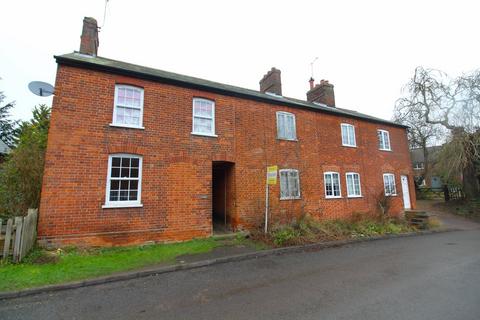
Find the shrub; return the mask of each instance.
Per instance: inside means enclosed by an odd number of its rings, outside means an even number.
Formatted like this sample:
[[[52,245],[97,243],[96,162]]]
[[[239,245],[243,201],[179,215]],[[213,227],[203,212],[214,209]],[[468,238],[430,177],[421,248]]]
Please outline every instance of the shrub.
[[[33,118],[28,122],[24,122],[21,126],[19,132],[18,144],[8,156],[6,160],[0,167],[0,216],[22,215],[26,214],[28,208],[38,208],[44,167],[44,158],[46,146],[50,115],[50,108],[44,105],[42,105],[33,109]]]
[[[289,224],[279,225],[275,226],[268,235],[261,234],[253,235],[254,238],[278,246],[296,245],[313,242],[344,239],[350,238],[369,237],[387,234],[395,234],[414,230],[404,221],[399,219],[389,218],[382,215],[372,217],[364,214],[357,215],[353,215],[351,220],[338,220],[318,221],[307,215],[300,218]]]
[[[381,213],[384,215],[388,215],[389,211],[391,207],[392,202],[392,198],[391,196],[387,196],[385,195],[385,191],[382,189],[377,195],[377,203]]]
[[[281,228],[280,228],[272,232],[273,240],[274,244],[278,246],[281,246],[291,242],[295,239],[302,235],[300,231],[295,229],[291,226],[286,226]]]

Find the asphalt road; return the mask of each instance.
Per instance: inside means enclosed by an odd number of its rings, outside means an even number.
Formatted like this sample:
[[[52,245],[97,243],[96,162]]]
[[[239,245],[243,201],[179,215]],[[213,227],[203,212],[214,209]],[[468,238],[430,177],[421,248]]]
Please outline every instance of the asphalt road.
[[[0,301],[0,319],[238,319],[463,319],[480,319],[480,229],[368,242],[318,251],[262,258],[255,260],[224,264],[121,282],[77,289],[10,300]]]

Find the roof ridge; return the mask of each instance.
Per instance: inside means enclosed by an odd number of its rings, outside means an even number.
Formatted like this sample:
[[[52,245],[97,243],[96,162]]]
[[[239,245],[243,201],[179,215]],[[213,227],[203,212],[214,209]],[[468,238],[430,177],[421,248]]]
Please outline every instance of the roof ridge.
[[[180,86],[199,88],[203,90],[234,96],[270,103],[281,104],[296,107],[311,109],[327,113],[362,119],[368,121],[407,128],[408,126],[355,111],[336,107],[323,107],[307,101],[289,97],[268,95],[259,91],[191,76],[181,74],[131,63],[98,56],[90,56],[76,52],[55,56],[57,63],[62,64],[84,67],[109,72],[115,72],[125,74],[136,77],[141,77],[152,80],[160,81]]]

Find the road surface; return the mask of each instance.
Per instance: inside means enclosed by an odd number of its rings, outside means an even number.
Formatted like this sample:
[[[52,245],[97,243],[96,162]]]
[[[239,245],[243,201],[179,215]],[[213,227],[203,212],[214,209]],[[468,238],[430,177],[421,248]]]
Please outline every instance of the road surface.
[[[0,319],[202,319],[424,319],[440,320],[447,319],[480,320],[480,229],[460,231],[361,243],[318,251],[283,255],[225,264],[126,281],[9,300],[0,301]]]

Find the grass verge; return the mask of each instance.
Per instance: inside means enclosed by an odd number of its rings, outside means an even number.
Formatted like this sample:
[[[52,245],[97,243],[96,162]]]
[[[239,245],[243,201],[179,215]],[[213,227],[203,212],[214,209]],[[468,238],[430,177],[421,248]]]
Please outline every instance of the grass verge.
[[[46,251],[38,248],[32,251],[26,259],[20,264],[4,263],[0,265],[0,291],[9,291],[74,281],[102,276],[118,272],[130,270],[156,264],[173,262],[177,256],[188,254],[196,254],[209,252],[221,244],[212,239],[201,239],[180,243],[130,247],[122,247],[82,250],[75,248],[53,251]]]
[[[480,222],[480,198],[475,199],[465,200],[454,200],[447,202],[440,203],[438,206],[443,207],[444,211],[452,212],[455,214],[471,219],[475,221]]]
[[[350,220],[341,220],[317,221],[307,215],[287,225],[283,225],[275,226],[270,233],[266,235],[260,233],[256,233],[252,236],[271,246],[278,247],[296,245],[325,241],[330,241],[346,239],[365,238],[389,234],[398,234],[415,231],[416,229],[410,226],[403,220],[361,216],[355,217]]]

